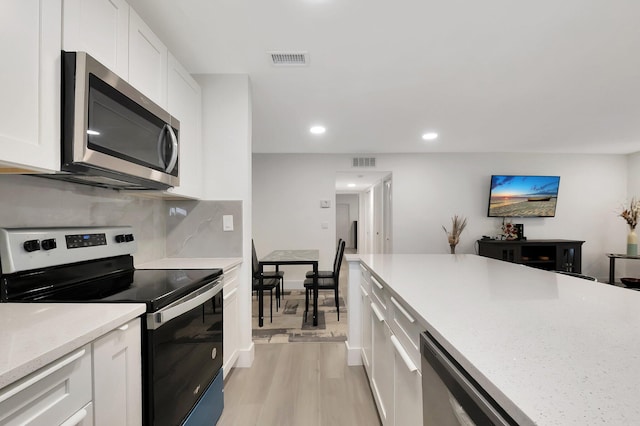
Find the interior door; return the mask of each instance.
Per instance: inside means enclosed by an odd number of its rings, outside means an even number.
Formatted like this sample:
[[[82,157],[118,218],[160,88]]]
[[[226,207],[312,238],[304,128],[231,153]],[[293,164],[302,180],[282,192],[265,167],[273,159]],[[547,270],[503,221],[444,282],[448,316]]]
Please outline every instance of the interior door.
[[[392,182],[390,177],[383,181],[383,197],[382,201],[383,217],[383,227],[382,231],[383,243],[383,253],[392,253]]]
[[[336,206],[336,238],[342,238],[346,243],[346,247],[353,247],[353,242],[351,241],[350,224],[350,208],[349,204],[342,203],[338,203]]]

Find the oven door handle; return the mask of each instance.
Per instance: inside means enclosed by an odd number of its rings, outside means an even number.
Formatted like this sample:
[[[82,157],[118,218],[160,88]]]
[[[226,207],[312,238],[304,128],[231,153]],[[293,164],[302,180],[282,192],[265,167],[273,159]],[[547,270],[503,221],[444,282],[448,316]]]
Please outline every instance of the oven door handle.
[[[217,280],[204,286],[201,288],[157,312],[147,314],[147,329],[156,329],[162,326],[171,320],[205,303],[221,291],[223,284],[222,279]]]

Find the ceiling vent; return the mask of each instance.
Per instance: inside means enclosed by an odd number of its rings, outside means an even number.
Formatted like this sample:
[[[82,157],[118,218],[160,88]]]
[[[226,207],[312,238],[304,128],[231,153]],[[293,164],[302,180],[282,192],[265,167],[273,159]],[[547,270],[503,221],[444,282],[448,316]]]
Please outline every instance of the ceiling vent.
[[[309,62],[309,56],[307,52],[269,52],[269,54],[272,65],[277,66],[307,66]]]
[[[374,157],[356,157],[352,159],[352,167],[375,167],[376,165],[376,158]]]

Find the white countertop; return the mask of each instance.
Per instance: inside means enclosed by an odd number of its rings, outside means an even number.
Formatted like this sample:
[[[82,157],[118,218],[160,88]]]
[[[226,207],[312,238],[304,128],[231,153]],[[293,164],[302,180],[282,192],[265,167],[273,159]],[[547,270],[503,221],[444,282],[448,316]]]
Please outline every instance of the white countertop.
[[[120,326],[145,312],[145,304],[105,304],[95,303],[87,304],[77,303],[73,304],[59,303],[0,303],[0,389],[5,386],[27,375]]]
[[[583,425],[592,424],[627,425],[640,423],[639,389],[640,385],[640,292],[473,255],[399,255],[347,255],[347,260],[359,258],[403,300],[421,316],[419,320],[477,381],[521,424],[558,425]]]
[[[221,268],[224,272],[228,272],[228,270],[242,263],[242,258],[164,258],[135,265],[136,269],[216,269]]]

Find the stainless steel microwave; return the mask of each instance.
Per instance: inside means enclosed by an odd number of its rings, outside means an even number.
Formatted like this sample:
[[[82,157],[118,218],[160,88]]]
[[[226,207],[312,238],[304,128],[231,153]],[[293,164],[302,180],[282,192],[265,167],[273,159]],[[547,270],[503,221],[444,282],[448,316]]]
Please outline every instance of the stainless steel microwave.
[[[62,153],[61,173],[49,177],[110,188],[139,190],[143,189],[162,190],[179,185],[179,121],[85,52],[63,52],[62,111]]]

